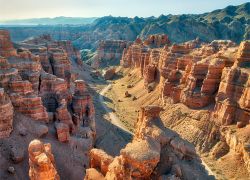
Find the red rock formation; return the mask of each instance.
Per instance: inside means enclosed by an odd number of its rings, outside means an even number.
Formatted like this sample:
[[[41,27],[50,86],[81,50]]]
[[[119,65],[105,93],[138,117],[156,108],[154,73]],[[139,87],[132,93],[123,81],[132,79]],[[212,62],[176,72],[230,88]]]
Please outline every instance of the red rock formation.
[[[12,56],[16,56],[17,53],[13,46],[12,42],[11,44],[10,36],[9,32],[6,30],[0,30],[0,56],[6,57],[7,58]]]
[[[56,121],[56,128],[59,141],[66,142],[70,140],[71,133],[78,134],[91,142],[87,143],[91,145],[95,135],[95,114],[91,96],[86,91],[84,81],[76,81],[76,86],[74,95],[71,91],[71,87],[73,90],[73,80],[77,77],[71,73],[71,62],[77,61],[79,57],[79,53],[73,48],[71,43],[67,41],[60,42],[54,41],[48,36],[43,36],[18,44],[19,48],[16,54],[12,53],[14,49],[9,37],[8,32],[0,31],[0,51],[5,57],[0,56],[0,87],[3,88],[10,98],[11,102],[10,105],[13,104],[14,110],[30,117],[35,120],[48,122],[49,120]],[[3,128],[1,131],[7,130],[6,134],[10,133],[12,121],[7,122],[9,115],[9,113],[3,121]],[[0,111],[5,112],[4,106]],[[83,127],[79,127],[82,122]],[[72,100],[72,95],[75,98]]]
[[[12,104],[10,100],[10,99],[6,93],[5,93],[3,88],[0,88],[0,139],[3,138],[9,137],[10,134],[13,128],[13,124],[12,126],[13,120],[13,115],[14,113]]]
[[[250,52],[250,41],[246,41],[241,43],[240,47],[239,47],[235,63],[234,63],[233,67],[224,69],[223,72],[220,85],[216,99],[216,104],[213,116],[215,121],[220,125],[228,125],[237,123],[239,127],[243,127],[249,123],[250,114],[249,112],[250,108],[249,103],[249,69],[248,71],[250,60],[249,56]]]
[[[71,133],[74,129],[72,118],[72,117],[68,110],[67,105],[65,100],[64,99],[59,103],[59,107],[56,110],[56,120],[58,120],[58,121],[68,125],[70,131]]]
[[[11,81],[13,77],[17,77],[18,75],[18,70],[10,67],[10,64],[9,64],[7,59],[3,57],[0,56],[0,87],[2,87],[6,89],[6,90],[8,89],[8,85],[10,81]]]
[[[127,42],[126,41],[118,40],[104,40],[100,41],[96,52],[98,53],[94,56],[94,59],[91,66],[95,68],[100,68],[98,67],[112,64],[110,65],[117,65],[117,64],[119,61],[121,59],[124,48],[126,48],[127,44]]]
[[[95,130],[95,111],[93,103],[92,98],[88,92],[86,87],[86,83],[82,80],[76,80],[75,83],[75,91],[72,102],[72,106],[73,112],[78,118],[80,122],[75,123],[78,125],[82,124],[85,127],[90,127],[94,132]]]
[[[124,49],[122,58],[121,59],[120,64],[124,67],[132,67],[137,68],[141,67],[142,70],[148,63],[150,53],[147,47],[140,44],[135,43],[130,46]],[[143,70],[142,71],[143,73]]]
[[[105,176],[108,170],[108,168],[111,163],[114,159],[113,157],[107,154],[102,150],[98,149],[92,149],[90,152],[90,168],[94,168],[97,169]]]
[[[9,95],[11,99],[13,105],[16,111],[20,112],[27,115],[36,120],[48,121],[48,115],[44,106],[43,105],[41,97],[38,97],[33,91],[31,83],[28,81],[15,80],[10,82],[9,83]]]
[[[48,52],[49,54],[49,59],[51,63],[52,69],[53,74],[60,78],[61,78],[65,79],[68,83],[68,87],[70,86],[71,74],[71,70],[70,72],[71,67],[71,63],[65,51],[61,49],[55,48],[50,48]]]
[[[192,179],[199,178],[207,178],[205,171],[201,166],[200,162],[193,146],[186,141],[182,140],[177,134],[170,130],[165,128],[160,119],[159,114],[162,109],[157,106],[149,106],[142,108],[137,121],[135,135],[132,142],[128,144],[125,148],[121,150],[120,155],[114,158],[109,157],[100,150],[91,150],[91,159],[90,166],[93,167],[102,172],[106,179],[158,179],[163,176],[172,177],[183,179],[188,178]],[[85,178],[87,180],[91,176],[91,172],[97,173],[96,171],[91,170]],[[192,169],[188,162],[184,159],[187,159],[192,162]],[[193,173],[188,173],[190,169],[191,168]],[[108,170],[106,174],[107,164],[108,166]]]
[[[114,76],[116,72],[116,69],[114,68],[110,68],[108,69],[103,71],[103,76],[105,80],[111,80]]]
[[[68,142],[70,139],[70,130],[68,125],[64,123],[56,123],[55,125],[57,133],[57,137],[60,142]]]
[[[175,44],[169,48],[168,44],[162,48],[147,49],[149,46],[148,42],[143,45],[136,43],[136,42],[124,50],[123,56],[120,63],[125,67],[137,68],[139,69],[144,80],[145,87],[150,91],[156,86],[158,85],[162,95],[163,99],[170,98],[173,103],[181,102],[192,108],[201,108],[213,103],[220,83],[221,74],[224,67],[229,67],[233,64],[230,62],[234,60],[231,59],[232,50],[236,45],[230,41],[214,41],[209,44],[202,44],[197,40],[188,42],[179,45]]]
[[[97,170],[94,168],[90,168],[86,170],[86,174],[84,179],[87,180],[98,180],[96,179],[101,180],[105,180],[105,179],[102,173],[101,173]]]
[[[41,47],[37,48],[29,48],[29,51],[33,53],[32,54],[38,55],[40,58],[40,60],[43,70],[48,73],[53,74],[52,67],[52,65],[49,59],[49,55],[46,47]]]
[[[33,140],[29,145],[28,151],[29,153],[29,165],[30,167],[29,172],[29,176],[31,180],[59,180],[60,178],[58,174],[55,166],[55,162],[54,157],[51,151],[51,145],[49,144],[45,144],[38,140]]]
[[[166,45],[170,45],[171,42],[170,41],[167,35],[163,34],[158,34],[154,35],[150,35],[143,43],[144,45],[154,47],[161,47]]]
[[[56,97],[57,102],[62,101],[60,100],[65,99],[67,102],[71,100],[72,96],[68,90],[68,85],[66,81],[64,79],[58,78],[55,76],[51,74],[45,73],[41,73],[40,80],[40,89],[39,93],[43,98],[48,99],[48,96],[54,96],[55,99]]]
[[[1,65],[0,69],[1,75],[0,83],[1,85],[9,95],[15,110],[23,113],[37,120],[41,120],[48,121],[48,115],[45,109],[42,104],[41,98],[37,96],[38,89],[39,83],[39,78],[41,69],[41,65],[38,57],[33,55],[28,51],[24,49],[19,49],[17,53],[5,56],[9,59],[1,58]],[[12,44],[10,41],[9,34],[5,32],[6,33],[1,33],[1,43],[3,38],[3,40],[8,41],[4,43],[7,43],[9,48],[13,48]],[[5,51],[5,46],[3,45],[0,51]]]
[[[249,74],[248,70],[250,62],[249,56],[250,52],[250,41],[242,42],[238,48],[232,41],[214,41],[208,44],[202,44],[197,40],[189,42],[159,49],[148,49],[149,57],[147,61],[143,62],[144,57],[141,52],[143,48],[142,44],[135,43],[124,50],[124,54],[120,63],[125,67],[129,67],[140,71],[144,69],[142,76],[147,89],[150,83],[156,86],[155,91],[159,91],[162,95],[162,99],[166,104],[171,103],[182,103],[193,109],[200,108],[210,105],[207,110],[211,117],[209,122],[202,122],[208,126],[214,127],[207,132],[209,137],[206,149],[212,149],[212,153],[216,158],[220,158],[229,152],[240,155],[249,171],[249,151],[245,150],[249,140],[249,121],[250,117],[249,110]],[[235,130],[234,127],[229,125],[237,125],[239,129]],[[151,56],[153,51],[155,51],[155,56]],[[160,74],[160,80],[156,77]],[[174,142],[173,146],[178,147]],[[157,51],[160,52],[158,58]],[[139,67],[138,64],[144,64]]]

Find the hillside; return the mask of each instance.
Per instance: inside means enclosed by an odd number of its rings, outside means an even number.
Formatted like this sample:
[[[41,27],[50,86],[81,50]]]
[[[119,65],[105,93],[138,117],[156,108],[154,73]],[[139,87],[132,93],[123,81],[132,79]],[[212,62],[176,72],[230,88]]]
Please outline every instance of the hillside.
[[[216,10],[212,12],[202,14],[168,15],[162,15],[158,17],[152,17],[144,18],[136,17],[132,18],[124,17],[116,17],[108,16],[99,18],[95,20],[90,24],[84,24],[84,18],[82,25],[79,25],[79,19],[75,20],[66,19],[64,25],[42,26],[4,26],[1,28],[8,29],[11,33],[12,41],[21,41],[32,36],[37,36],[43,34],[51,34],[54,39],[61,40],[72,40],[75,46],[80,49],[89,49],[96,48],[99,40],[106,40],[108,39],[134,41],[138,35],[143,39],[149,35],[154,34],[167,34],[172,42],[179,43],[192,40],[198,37],[203,41],[210,42],[216,39],[227,39],[239,43],[243,40],[246,40],[250,38],[250,3],[246,3],[238,6],[229,6],[223,9]],[[47,24],[56,24],[51,22],[52,20],[47,22]],[[61,22],[59,18],[57,22]],[[92,20],[89,18],[88,22]]]
[[[93,21],[98,18],[92,17],[87,18],[77,17],[67,17],[59,16],[61,17],[49,18],[38,18],[26,19],[14,20],[0,21],[0,24],[5,25],[51,25],[68,24],[72,25],[79,24],[89,24],[93,22]]]

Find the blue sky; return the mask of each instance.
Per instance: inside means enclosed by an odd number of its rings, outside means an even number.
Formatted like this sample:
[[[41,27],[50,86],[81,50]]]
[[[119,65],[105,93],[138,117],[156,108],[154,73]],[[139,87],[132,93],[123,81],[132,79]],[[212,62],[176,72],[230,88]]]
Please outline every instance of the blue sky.
[[[72,17],[99,17],[108,15],[119,16],[126,16],[131,17],[138,16],[143,17],[154,16],[158,16],[162,14],[172,14],[195,13],[201,13],[211,11],[216,9],[223,8],[229,5],[238,5],[249,1],[239,0],[0,0],[0,20],[45,17],[67,16]]]

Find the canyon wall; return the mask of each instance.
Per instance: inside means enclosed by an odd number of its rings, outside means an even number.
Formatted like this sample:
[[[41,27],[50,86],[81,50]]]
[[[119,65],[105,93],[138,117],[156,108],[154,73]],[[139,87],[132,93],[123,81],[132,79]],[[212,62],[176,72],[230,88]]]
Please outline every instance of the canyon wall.
[[[5,119],[1,120],[1,133],[8,135],[12,128],[13,113],[12,104],[15,111],[26,115],[35,120],[45,122],[55,122],[59,140],[65,142],[70,140],[69,134],[82,133],[86,133],[85,137],[93,140],[95,135],[95,117],[94,108],[91,97],[87,91],[85,81],[77,80],[77,76],[71,69],[71,64],[76,63],[79,67],[82,64],[78,64],[79,53],[74,50],[71,43],[67,41],[58,42],[52,40],[50,36],[46,35],[31,39],[18,45],[17,51],[12,45],[8,31],[0,30],[0,58],[1,62],[0,71],[0,81],[2,105],[1,112],[9,115]],[[10,107],[8,112],[6,106]]]
[[[162,109],[161,107],[152,105],[141,108],[137,121],[135,133],[132,142],[128,144],[125,148],[120,151],[120,155],[116,157],[111,157],[101,150],[93,149],[90,152],[90,169],[87,169],[85,178],[86,180],[98,177],[101,179],[125,179],[166,179],[170,178],[177,179],[207,179],[211,178],[207,174],[198,157],[193,146],[185,140],[181,139],[179,135],[173,131],[164,127],[160,118],[159,119],[159,114]]]
[[[249,76],[249,51],[250,41],[244,41],[238,46],[231,41],[217,40],[210,43],[202,43],[198,39],[184,43],[172,45],[168,44],[160,48],[156,48],[149,44],[138,40],[125,49],[121,61],[121,65],[125,68],[129,68],[133,70],[139,71],[144,82],[144,86],[149,92],[154,91],[158,92],[161,102],[167,107],[176,104],[183,104],[193,111],[199,112],[202,110],[208,111],[208,118],[197,118],[202,121],[205,119],[202,126],[195,127],[206,133],[200,139],[192,138],[195,144],[204,151],[211,153],[217,158],[221,158],[230,152],[236,156],[239,154],[249,172],[249,150],[245,147],[249,147],[250,134],[249,129],[250,125],[249,119],[248,98],[249,84],[248,86]],[[163,117],[163,121],[172,127],[177,126],[173,120]],[[184,119],[182,119],[183,123],[189,123]],[[180,133],[186,134],[185,132],[180,130]],[[206,131],[203,127],[209,127]]]
[[[85,173],[83,169],[88,162],[87,152],[93,148],[96,134],[95,119],[95,110],[92,98],[88,90],[88,84],[84,81],[78,78],[78,73],[83,67],[79,52],[75,50],[70,41],[55,41],[48,35],[44,35],[19,43],[13,45],[8,31],[0,30],[0,141],[0,160],[1,167],[0,174],[0,178],[7,178],[11,176],[23,179],[27,179],[26,171],[28,166],[27,152],[23,150],[30,143],[28,151],[29,155],[29,173],[30,179],[36,180],[47,179],[59,179],[59,175],[69,175],[73,178],[78,177],[84,177]],[[54,147],[55,158],[61,165],[58,173],[55,166],[55,161],[52,152],[51,145],[55,146]],[[44,144],[38,140],[31,141],[37,138],[46,138],[46,142],[50,142],[51,144]],[[78,172],[73,171],[73,167]]]
[[[117,40],[103,40],[101,41],[100,41],[96,51],[96,55],[94,55],[93,59],[91,62],[91,66],[95,68],[106,67],[112,66],[113,65],[117,65],[119,64],[119,60],[121,59],[124,48],[126,48],[128,43],[127,41]]]

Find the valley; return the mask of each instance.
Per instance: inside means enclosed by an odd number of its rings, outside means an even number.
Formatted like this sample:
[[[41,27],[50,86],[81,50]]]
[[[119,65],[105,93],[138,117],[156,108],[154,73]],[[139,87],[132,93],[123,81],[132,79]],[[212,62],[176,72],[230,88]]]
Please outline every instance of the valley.
[[[19,179],[42,180],[199,180],[250,180],[250,24],[250,2],[235,6],[230,6],[203,14],[161,15],[157,17],[118,17],[108,16],[93,18],[62,17],[48,18],[32,18],[24,20],[6,21],[4,25],[0,25],[0,179],[13,180]]]

